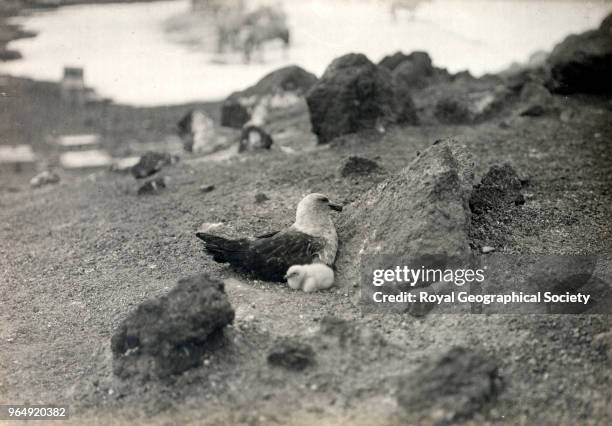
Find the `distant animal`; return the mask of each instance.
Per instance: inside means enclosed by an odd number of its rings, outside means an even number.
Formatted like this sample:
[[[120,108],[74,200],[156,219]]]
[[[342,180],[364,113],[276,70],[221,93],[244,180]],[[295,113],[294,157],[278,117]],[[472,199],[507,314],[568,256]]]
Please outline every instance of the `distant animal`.
[[[243,22],[239,37],[242,47],[245,62],[249,63],[252,59],[254,53],[258,52],[262,55],[264,43],[271,41],[278,40],[282,42],[285,53],[285,55],[290,44],[290,31],[287,24],[287,19],[284,12],[271,7],[262,7],[247,15]]]
[[[406,10],[409,12],[411,20],[414,20],[415,16],[416,9],[422,4],[431,0],[392,0],[390,9],[393,20],[397,20],[398,12],[401,10]]]
[[[307,265],[294,265],[289,268],[285,276],[289,287],[295,290],[301,289],[305,292],[311,292],[330,288],[334,283],[334,271],[328,266],[321,263],[315,263]]]
[[[217,53],[224,53],[228,48],[232,51],[241,51],[245,62],[250,63],[255,52],[263,53],[263,45],[269,41],[280,40],[286,52],[290,42],[290,31],[287,24],[287,17],[280,7],[264,6],[247,13],[244,1],[237,1],[219,9],[215,14],[215,19],[217,34]]]
[[[217,53],[223,53],[228,47],[232,50],[239,50],[240,46],[238,36],[244,23],[246,6],[243,0],[237,0],[219,6],[213,13],[217,34]]]
[[[207,232],[199,232],[195,235],[203,241],[205,251],[213,256],[214,261],[222,263],[229,263],[237,269],[251,274],[255,277],[263,280],[281,282],[285,280],[285,274],[291,266],[320,262],[331,267],[335,260],[338,244],[336,230],[331,215],[331,210],[342,211],[342,206],[332,203],[324,194],[314,193],[306,196],[298,203],[295,223],[283,231],[269,233],[253,240],[244,238],[233,240],[211,234]]]

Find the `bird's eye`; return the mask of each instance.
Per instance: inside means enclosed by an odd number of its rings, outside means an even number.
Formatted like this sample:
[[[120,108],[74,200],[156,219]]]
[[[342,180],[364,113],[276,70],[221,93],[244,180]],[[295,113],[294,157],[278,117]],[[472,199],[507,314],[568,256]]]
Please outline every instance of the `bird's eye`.
[[[329,201],[330,200],[326,197],[322,197],[324,198],[321,198],[321,201],[325,203],[328,203]]]

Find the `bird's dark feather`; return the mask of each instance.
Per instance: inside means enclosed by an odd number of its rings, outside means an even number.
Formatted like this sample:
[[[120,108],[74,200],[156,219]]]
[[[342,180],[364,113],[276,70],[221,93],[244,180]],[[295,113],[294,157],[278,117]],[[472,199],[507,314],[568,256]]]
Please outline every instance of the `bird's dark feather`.
[[[257,239],[261,239],[268,238],[272,237],[280,232],[281,231],[272,231],[256,236]]]
[[[282,282],[288,268],[293,265],[311,263],[324,248],[326,242],[321,238],[316,237],[291,229],[276,233],[272,236],[258,239],[251,241],[243,239],[239,240],[231,240],[205,233],[195,234],[205,242],[205,250],[213,255],[213,259],[218,262],[227,262],[239,269],[251,273],[256,277],[264,280]]]

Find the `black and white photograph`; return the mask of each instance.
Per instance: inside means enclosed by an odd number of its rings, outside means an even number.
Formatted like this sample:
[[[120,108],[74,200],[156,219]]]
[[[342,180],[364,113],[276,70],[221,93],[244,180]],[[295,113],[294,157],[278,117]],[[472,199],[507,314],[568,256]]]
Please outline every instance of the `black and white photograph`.
[[[598,426],[612,423],[612,0],[0,0],[0,424],[72,425],[341,426]]]

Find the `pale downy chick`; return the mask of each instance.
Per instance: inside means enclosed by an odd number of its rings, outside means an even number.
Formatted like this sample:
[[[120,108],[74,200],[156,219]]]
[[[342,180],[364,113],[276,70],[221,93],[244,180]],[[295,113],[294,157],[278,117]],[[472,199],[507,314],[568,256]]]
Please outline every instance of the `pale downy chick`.
[[[315,264],[301,265],[294,265],[289,268],[287,272],[286,277],[289,287],[295,290],[301,289],[306,292],[311,292],[330,288],[334,283],[334,272],[330,267],[322,263],[313,263]]]

